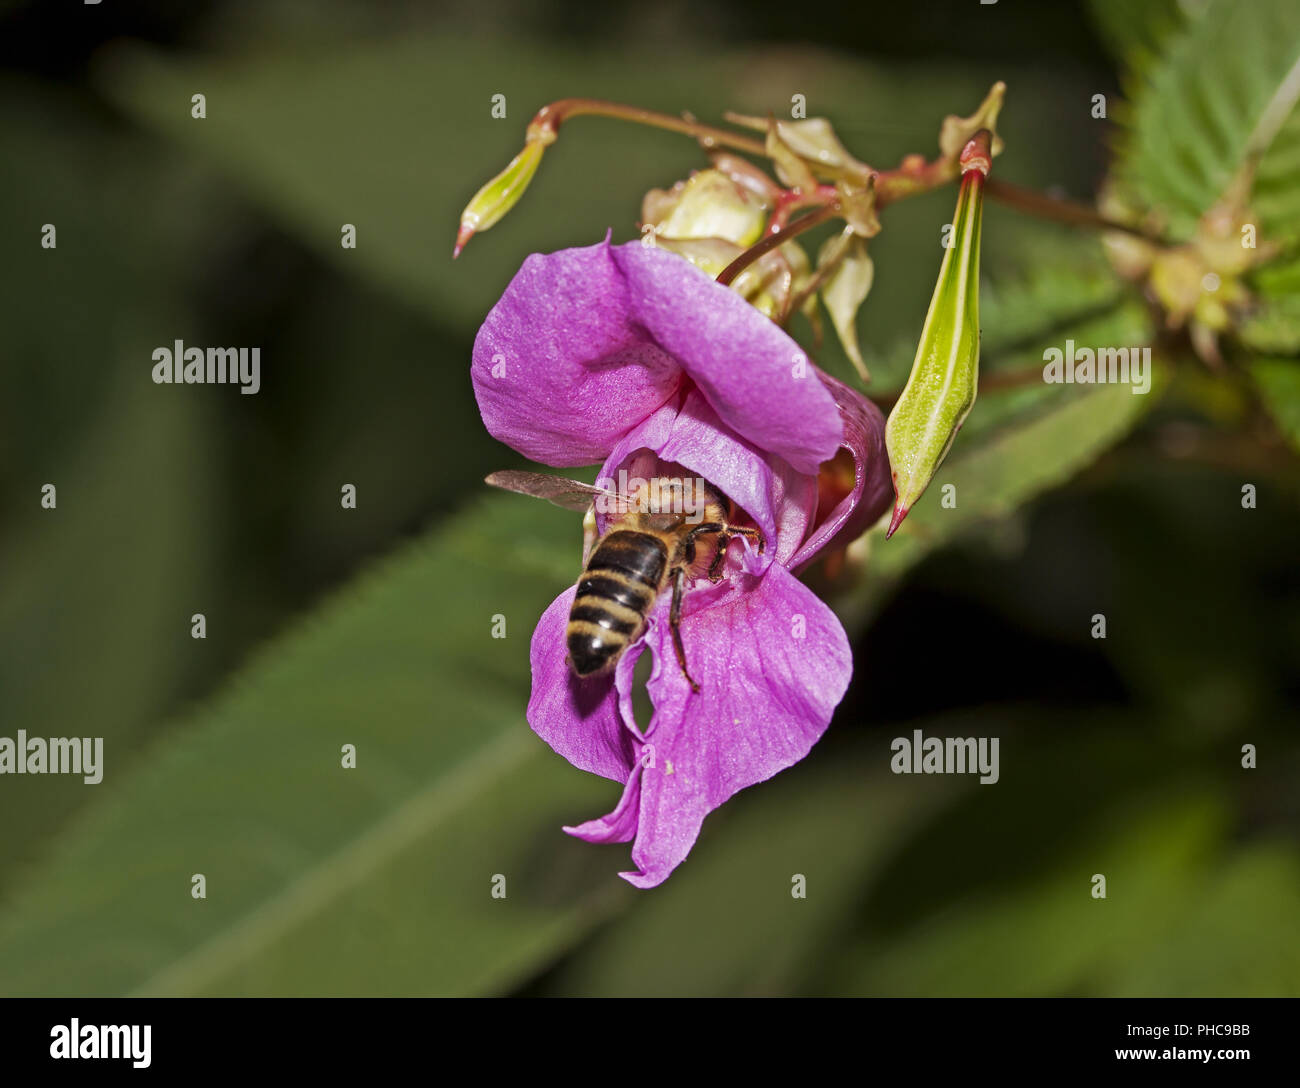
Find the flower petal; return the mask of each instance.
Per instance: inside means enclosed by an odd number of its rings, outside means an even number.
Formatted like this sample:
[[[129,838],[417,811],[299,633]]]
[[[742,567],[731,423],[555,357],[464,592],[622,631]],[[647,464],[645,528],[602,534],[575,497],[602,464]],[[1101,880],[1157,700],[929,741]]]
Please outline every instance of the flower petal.
[[[553,601],[536,625],[530,647],[532,690],[526,714],[530,726],[554,750],[578,768],[618,781],[625,781],[634,764],[633,735],[624,727],[614,677],[607,675],[579,679],[566,662],[565,630],[577,587],[570,587]],[[630,707],[630,673],[628,679],[628,702]]]
[[[814,476],[818,465],[834,455],[842,438],[842,425],[829,391],[816,379],[816,370],[793,339],[735,292],[719,284],[679,255],[635,242],[610,249],[614,261],[623,274],[633,315],[659,346],[677,360],[725,424],[736,434],[764,451],[784,458],[795,470]]]
[[[850,493],[825,515],[819,512],[816,525],[788,565],[795,570],[800,569],[824,549],[833,545],[847,545],[873,525],[892,505],[893,489],[889,462],[884,440],[885,422],[883,414],[873,402],[828,374],[819,372],[822,381],[834,397],[842,419],[844,429],[843,448],[851,453],[854,465],[854,484]]]
[[[590,464],[602,460],[617,440],[667,400],[679,386],[682,371],[677,361],[636,324],[623,274],[613,260],[609,240],[599,245],[528,257],[482,325],[475,340],[471,377],[483,421],[492,435],[533,460],[558,467]]]
[[[632,856],[640,871],[621,874],[638,888],[659,885],[685,857],[696,840],[704,817],[741,789],[768,778],[803,758],[823,733],[848,685],[852,669],[848,639],[833,612],[779,564],[772,565],[746,589],[735,585],[727,596],[709,599],[705,593],[687,595],[682,627],[687,662],[702,691],[692,693],[676,663],[667,616],[667,603],[661,600],[647,637],[659,666],[647,686],[656,710],[646,733],[646,748],[653,746],[653,767],[643,752],[638,825]]]
[[[591,820],[576,826],[566,826],[562,829],[567,833],[591,843],[604,843],[625,842],[633,840],[637,832],[641,794],[642,760],[638,759],[630,773],[619,801],[614,810],[606,816]]]

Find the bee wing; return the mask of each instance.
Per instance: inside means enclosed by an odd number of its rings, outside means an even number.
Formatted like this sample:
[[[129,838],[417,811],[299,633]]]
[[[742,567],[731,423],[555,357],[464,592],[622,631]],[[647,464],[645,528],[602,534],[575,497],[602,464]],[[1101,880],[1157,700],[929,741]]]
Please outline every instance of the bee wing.
[[[490,474],[484,479],[489,485],[510,491],[543,499],[565,509],[580,512],[587,511],[598,496],[607,499],[606,512],[617,512],[625,510],[627,501],[616,492],[558,476],[522,470],[502,470]]]

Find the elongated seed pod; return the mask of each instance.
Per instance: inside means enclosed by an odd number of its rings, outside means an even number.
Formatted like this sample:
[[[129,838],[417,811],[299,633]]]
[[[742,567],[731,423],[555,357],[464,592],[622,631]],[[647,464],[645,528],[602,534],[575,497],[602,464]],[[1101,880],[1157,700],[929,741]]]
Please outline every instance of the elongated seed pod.
[[[990,132],[981,129],[963,148],[960,158],[962,176],[950,247],[945,252],[909,379],[886,424],[886,443],[897,498],[888,535],[892,535],[925,490],[947,454],[976,397],[979,348],[978,284],[983,185],[991,163]]]

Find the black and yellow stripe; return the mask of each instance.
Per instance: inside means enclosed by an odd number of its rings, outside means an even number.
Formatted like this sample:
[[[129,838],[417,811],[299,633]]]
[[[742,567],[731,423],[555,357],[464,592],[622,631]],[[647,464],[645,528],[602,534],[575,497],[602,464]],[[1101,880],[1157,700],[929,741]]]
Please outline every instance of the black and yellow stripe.
[[[668,549],[664,542],[652,534],[629,530],[616,530],[603,537],[593,551],[578,585],[566,632],[566,643],[572,667],[579,676],[590,675],[611,666],[641,631],[648,613],[663,586],[668,566]]]

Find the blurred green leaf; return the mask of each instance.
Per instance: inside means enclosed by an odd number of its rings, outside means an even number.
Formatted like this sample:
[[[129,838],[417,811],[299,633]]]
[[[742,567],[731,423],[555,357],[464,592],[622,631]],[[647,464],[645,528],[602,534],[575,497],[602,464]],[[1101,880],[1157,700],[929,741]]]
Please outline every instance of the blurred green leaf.
[[[12,150],[0,168],[0,233],[7,239],[4,331],[0,351],[6,394],[0,402],[0,716],[6,734],[102,736],[109,779],[120,773],[223,641],[189,639],[190,616],[212,603],[213,505],[193,498],[214,488],[212,400],[177,396],[149,381],[150,350],[193,319],[181,285],[190,233],[178,211],[192,194],[187,179],[138,136],[95,123],[71,92],[7,75],[0,77],[0,142]],[[5,776],[0,791],[0,825],[24,831],[0,837],[0,884],[12,886],[70,812],[111,788],[67,776]],[[41,489],[47,482],[57,488],[56,509],[41,508]],[[41,246],[44,224],[55,227],[55,249]],[[164,192],[146,203],[135,199],[151,183]]]
[[[72,826],[7,905],[0,923],[3,992],[15,994],[485,993],[505,988],[533,971],[604,913],[631,897],[608,860],[558,829],[603,803],[602,779],[577,774],[529,732],[524,721],[529,635],[540,611],[576,572],[581,536],[573,519],[510,495],[485,502],[384,563],[260,655],[213,703],[176,727],[171,740]],[[499,872],[508,878],[508,898],[490,898],[491,879]],[[206,875],[207,899],[190,898],[193,873]],[[341,768],[342,745],[356,744],[356,769]],[[493,616],[505,616],[508,638],[492,638]]]
[[[868,942],[860,949],[852,970],[858,993],[897,996],[1030,996],[1112,992],[1112,976],[1132,971],[1132,961],[1143,961],[1151,944],[1161,941],[1164,920],[1180,915],[1208,878],[1226,832],[1228,816],[1222,799],[1203,791],[1186,791],[1169,798],[1147,798],[1106,812],[1089,838],[1062,844],[1054,860],[1028,884],[1003,880],[1001,886],[928,917],[907,932]],[[1092,898],[1093,874],[1106,877],[1106,899]],[[1166,985],[1146,997],[1170,993]],[[1220,994],[1212,982],[1208,994]]]
[[[1043,382],[1044,350],[1053,346],[1064,352],[1069,339],[1079,348],[1127,347],[1134,352],[1151,343],[1153,329],[1144,308],[1132,302],[1120,305],[1113,295],[1094,310],[1079,310],[1078,316],[1042,329],[1035,336],[1018,340],[993,338],[999,345],[981,365],[982,391],[958,438],[958,443],[974,446],[985,439],[1018,426],[1088,388]],[[1008,327],[1016,327],[1013,317]]]
[[[806,762],[761,787],[761,797],[747,792],[711,817],[689,861],[652,896],[640,897],[618,925],[605,927],[545,980],[541,993],[593,996],[690,996],[788,994],[819,954],[821,945],[852,922],[855,902],[883,858],[950,793],[946,782],[931,791],[917,791],[887,772],[888,760],[880,745],[828,737]],[[793,897],[794,877],[803,876],[806,898]]]
[[[9,150],[0,169],[0,233],[6,238],[5,331],[0,350],[7,394],[0,402],[0,485],[27,485],[95,427],[129,354],[148,342],[150,328],[190,319],[180,285],[188,230],[177,213],[190,195],[186,178],[165,161],[155,142],[137,134],[110,130],[88,119],[73,93],[0,72],[0,141]],[[156,184],[167,191],[143,206],[134,199],[143,187]],[[56,248],[41,245],[45,224],[54,227]],[[112,275],[105,275],[105,260],[112,260]],[[74,304],[77,320],[68,319]]]
[[[1253,879],[1264,893],[1278,892],[1277,916],[1295,908],[1295,846],[1241,824],[1241,797],[1249,794],[1255,807],[1286,795],[1295,769],[1296,748],[1285,728],[1251,727],[1249,736],[1270,753],[1268,771],[1243,770],[1235,741],[1185,737],[1185,722],[1176,714],[1165,720],[1110,704],[1046,708],[1016,698],[1012,703],[959,711],[921,724],[926,736],[999,736],[1001,775],[996,786],[969,785],[914,833],[898,838],[895,854],[870,879],[852,936],[810,969],[803,992],[902,996],[1139,994],[1177,996],[1290,992],[1300,975],[1276,986],[1278,972],[1251,970],[1274,947],[1282,964],[1300,955],[1300,936],[1292,927],[1270,928],[1275,909],[1226,911]],[[1191,956],[1192,940],[1205,939],[1211,925],[1224,952],[1182,971],[1165,971],[1172,958]],[[1093,874],[1106,877],[1106,899],[1092,898]],[[1233,873],[1234,891],[1219,894],[1224,873]],[[1263,867],[1250,860],[1261,853],[1270,859]]]
[[[1300,195],[1295,180],[1300,171],[1300,109],[1293,105],[1291,111],[1265,151],[1257,167],[1251,195],[1251,206],[1258,215],[1262,226],[1261,235],[1266,239],[1281,241],[1293,247],[1300,239]],[[1293,68],[1290,77],[1293,82],[1300,78],[1300,70]],[[1291,261],[1297,260],[1293,251]]]
[[[1020,260],[1013,272],[981,283],[981,370],[988,373],[1015,368],[1014,354],[1027,346],[1043,344],[1046,336],[1086,321],[1102,318],[1118,308],[1128,288],[1110,269],[1097,238],[1046,228],[1019,236]],[[986,245],[992,228],[985,228]]]
[[[1300,354],[1300,254],[1293,253],[1259,269],[1251,278],[1251,286],[1256,296],[1253,311],[1245,319],[1240,330],[1241,339],[1249,347],[1265,355],[1286,354],[1293,355]],[[1300,228],[1300,215],[1296,225]]]
[[[81,449],[48,465],[45,478],[57,487],[57,508],[41,510],[39,483],[32,481],[21,520],[0,546],[0,689],[4,694],[4,727],[9,736],[22,727],[32,736],[69,735],[103,737],[107,777],[119,773],[208,646],[190,639],[190,615],[213,610],[203,571],[211,550],[204,516],[178,517],[183,497],[212,480],[204,440],[209,430],[198,402],[174,402],[170,411],[159,411],[159,387],[123,380],[108,401],[106,415]],[[109,785],[87,786],[78,777],[7,777],[0,793],[0,819],[8,826],[31,826],[37,833],[4,836],[0,862],[29,861],[64,814],[91,801]]]
[[[1185,26],[1190,8],[1204,0],[1128,0],[1091,0],[1089,6],[1100,35],[1112,52],[1138,71],[1155,62],[1168,39]]]
[[[1292,445],[1300,451],[1300,359],[1268,359],[1254,360],[1250,366],[1250,373],[1279,428]]]
[[[1285,295],[1280,297],[1264,297],[1259,308],[1245,320],[1240,329],[1240,337],[1243,343],[1258,352],[1265,354],[1300,354],[1300,296]]]
[[[1244,5],[1227,0],[1213,0],[1203,15],[1169,40],[1167,53],[1149,72],[1149,83],[1138,91],[1120,171],[1144,206],[1168,218],[1172,232],[1179,237],[1191,236],[1198,218],[1219,199],[1250,156],[1266,149],[1295,102],[1297,67],[1300,62],[1300,7],[1291,0],[1260,0]],[[1285,213],[1294,228],[1300,223],[1300,199],[1293,192]],[[1275,179],[1274,165],[1261,166],[1261,178]],[[1293,164],[1294,149],[1279,152]],[[1287,144],[1296,130],[1288,126]]]
[[[971,440],[960,433],[950,456],[936,475],[929,492],[893,538],[885,541],[883,525],[867,536],[870,550],[865,588],[834,602],[851,631],[864,624],[868,613],[903,573],[930,552],[964,532],[1006,516],[1043,491],[1065,481],[1120,439],[1159,397],[1162,382],[1157,368],[1148,395],[1135,394],[1129,385],[1047,385],[1041,381],[1042,353],[1034,350],[1024,356],[1035,369],[1027,388],[982,394],[971,414]],[[1140,306],[1128,304],[1097,321],[1059,334],[1058,347],[1070,336],[1079,344],[1138,345],[1147,342],[1150,330]],[[955,507],[942,506],[945,485],[955,487]],[[989,423],[975,423],[980,412],[991,418]]]
[[[1142,954],[1115,958],[1109,965],[1112,977],[1104,992],[1116,996],[1147,996],[1165,993],[1210,996],[1300,997],[1300,944],[1294,919],[1300,916],[1300,864],[1292,843],[1268,841],[1251,843],[1198,879],[1162,917],[1159,937],[1145,945]]]
[[[984,550],[985,571],[971,577],[961,592],[976,595],[986,608],[1032,631],[1036,639],[1090,649],[1110,663],[1097,662],[1099,677],[1109,673],[1150,716],[1145,728],[1165,730],[1173,744],[1213,744],[1228,731],[1287,720],[1288,693],[1275,677],[1289,675],[1300,656],[1300,629],[1295,622],[1295,594],[1284,591],[1300,547],[1300,531],[1285,451],[1263,446],[1251,469],[1158,455],[1163,429],[1156,421],[1107,457],[1105,468],[1047,498],[1004,538],[1014,547],[1003,549],[995,535]],[[1258,485],[1258,509],[1241,510],[1243,481]],[[1106,639],[1090,638],[1091,616],[1107,615]],[[1172,397],[1155,411],[1166,420],[1174,409]]]
[[[1006,371],[1013,372],[1025,370],[1027,349],[1038,348],[1041,369],[1041,344],[1057,330],[1070,330],[1084,323],[1102,319],[1118,308],[1126,288],[1107,265],[1096,241],[1036,224],[1033,229],[1016,232],[1016,260],[999,275],[982,274],[980,288],[980,372],[982,377]],[[916,350],[919,326],[886,351],[866,358],[873,378],[868,390],[872,396],[887,395],[901,389],[909,374]],[[979,399],[965,426],[964,436],[981,411]],[[995,235],[986,227],[981,245],[988,246]],[[1125,329],[1133,323],[1126,310]]]
[[[528,118],[547,102],[575,93],[716,119],[729,107],[760,114],[789,112],[789,85],[826,109],[850,149],[874,162],[896,162],[905,152],[929,149],[942,116],[976,104],[999,73],[992,65],[963,71],[894,69],[816,50],[673,50],[647,63],[643,49],[563,47],[544,39],[406,35],[399,40],[358,40],[331,49],[314,42],[292,51],[271,50],[233,59],[176,59],[130,47],[100,57],[97,82],[129,115],[216,164],[313,249],[355,274],[368,276],[453,330],[471,334],[528,253],[595,243],[612,227],[617,241],[634,237],[642,197],[650,187],[666,187],[708,163],[697,147],[679,136],[598,118],[580,118],[565,126],[515,211],[452,263],[451,249],[461,211],[474,192],[520,150]],[[1086,159],[1066,133],[1048,121],[1075,90],[1059,76],[1020,75],[1003,131],[1008,141],[1032,142],[1039,156],[1019,163],[1023,181],[1042,181]],[[918,220],[930,230],[932,213],[923,199],[897,206],[898,242],[876,239],[872,254],[891,282],[875,285],[872,336],[893,336],[912,316],[910,270],[919,272],[917,311],[923,313],[935,272],[933,262],[920,259],[911,229]],[[190,95],[201,89],[208,97],[207,119],[190,118]],[[340,248],[340,228],[347,222],[357,225],[357,249]],[[507,118],[491,118],[492,95],[506,95]],[[944,191],[938,198],[950,214],[952,195]]]

